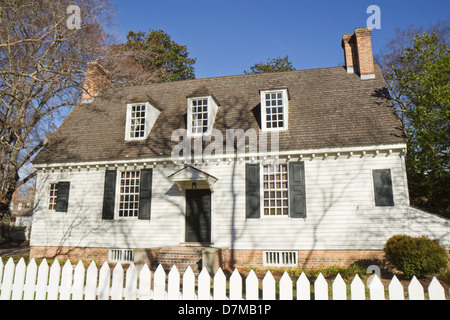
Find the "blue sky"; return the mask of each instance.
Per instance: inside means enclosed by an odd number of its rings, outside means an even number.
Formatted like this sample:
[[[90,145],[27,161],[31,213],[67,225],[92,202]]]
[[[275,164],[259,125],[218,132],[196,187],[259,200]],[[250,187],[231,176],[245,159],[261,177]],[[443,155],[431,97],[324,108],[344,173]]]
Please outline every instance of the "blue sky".
[[[190,56],[197,59],[195,66],[196,77],[200,78],[241,74],[257,62],[288,55],[296,70],[334,66],[344,63],[341,40],[343,34],[352,33],[356,27],[364,27],[371,14],[365,13],[369,5],[378,5],[381,13],[381,29],[374,29],[372,35],[373,50],[375,54],[379,52],[388,40],[394,36],[395,28],[405,28],[410,25],[427,26],[441,19],[450,19],[450,0],[430,0],[426,1],[408,0],[391,0],[387,1],[373,0],[319,0],[315,1],[273,0],[157,0],[111,0],[116,7],[116,26],[113,30],[119,42],[124,42],[128,30],[147,32],[151,29],[163,29],[176,42],[187,46]]]

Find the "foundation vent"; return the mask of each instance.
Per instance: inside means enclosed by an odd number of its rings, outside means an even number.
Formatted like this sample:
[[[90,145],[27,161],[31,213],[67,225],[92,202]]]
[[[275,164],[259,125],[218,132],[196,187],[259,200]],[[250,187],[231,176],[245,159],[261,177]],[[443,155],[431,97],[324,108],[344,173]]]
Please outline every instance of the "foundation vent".
[[[263,262],[264,266],[297,266],[298,262],[298,252],[296,251],[264,251],[263,254]]]

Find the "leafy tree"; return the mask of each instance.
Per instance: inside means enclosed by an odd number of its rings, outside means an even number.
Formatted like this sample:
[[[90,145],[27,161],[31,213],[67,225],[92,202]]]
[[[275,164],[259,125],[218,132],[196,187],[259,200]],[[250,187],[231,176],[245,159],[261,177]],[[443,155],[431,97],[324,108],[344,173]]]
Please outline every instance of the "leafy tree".
[[[434,34],[424,33],[415,36],[412,45],[406,48],[394,66],[387,72],[386,77],[391,95],[397,106],[407,137],[408,150],[406,161],[411,199],[411,204],[450,216],[450,203],[448,191],[450,187],[450,157],[449,153],[450,137],[450,62],[449,47]]]
[[[117,86],[130,85],[138,85],[157,82],[187,80],[195,78],[194,69],[195,59],[189,58],[189,54],[185,45],[180,45],[171,40],[170,36],[161,30],[150,30],[148,34],[141,31],[136,32],[132,31],[128,32],[126,43],[113,45],[109,48],[109,52],[106,58],[102,62],[107,70],[111,71],[113,84]]]
[[[34,177],[34,172],[25,170],[28,164],[46,142],[46,137],[55,130],[60,120],[58,116],[59,112],[70,110],[78,101],[83,90],[84,73],[86,62],[103,55],[107,37],[103,29],[113,10],[106,0],[61,0],[57,1],[47,0],[2,0],[0,4],[0,186],[0,219],[8,215],[11,198],[16,189]],[[81,12],[80,28],[69,28],[68,20],[70,16],[67,12],[70,5],[78,5]]]
[[[250,67],[250,71],[244,71],[245,74],[268,73],[273,72],[278,72],[295,70],[296,69],[292,66],[292,62],[289,61],[288,56],[286,56],[283,58],[279,57],[275,59],[268,59],[267,62],[260,62]]]

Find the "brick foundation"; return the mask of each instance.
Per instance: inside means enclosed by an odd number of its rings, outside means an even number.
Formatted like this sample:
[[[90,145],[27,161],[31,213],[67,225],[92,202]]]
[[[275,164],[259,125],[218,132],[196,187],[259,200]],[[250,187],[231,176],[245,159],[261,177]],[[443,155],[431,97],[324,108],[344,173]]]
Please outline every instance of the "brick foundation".
[[[369,265],[383,259],[383,250],[300,250],[298,253],[298,266],[303,269],[313,269],[322,267],[337,266],[345,267],[357,262],[362,265]],[[42,247],[32,246],[30,252],[30,258],[35,258],[85,260],[85,261],[94,260],[101,263],[108,260],[109,248],[96,248],[88,247],[84,248],[76,247]],[[245,250],[241,249],[237,250],[223,249],[219,249],[215,254],[215,267],[224,269],[235,268],[245,268],[251,266],[259,268],[263,268],[263,250]],[[155,260],[158,255],[158,252],[163,249],[156,248],[152,249],[145,249],[148,265],[155,269]],[[179,248],[182,252],[188,249]]]
[[[30,259],[33,258],[38,259],[42,258],[64,260],[62,259],[79,260],[93,260],[101,262],[109,260],[108,259],[109,248],[78,247],[47,247],[31,246],[30,251]]]
[[[357,262],[362,265],[369,265],[377,261],[383,260],[384,254],[382,250],[300,250],[298,253],[298,267],[305,269],[317,269],[315,268],[334,266],[347,267]],[[251,266],[263,268],[263,250],[234,250],[234,252],[227,252],[228,256],[227,260],[233,267],[241,268]]]

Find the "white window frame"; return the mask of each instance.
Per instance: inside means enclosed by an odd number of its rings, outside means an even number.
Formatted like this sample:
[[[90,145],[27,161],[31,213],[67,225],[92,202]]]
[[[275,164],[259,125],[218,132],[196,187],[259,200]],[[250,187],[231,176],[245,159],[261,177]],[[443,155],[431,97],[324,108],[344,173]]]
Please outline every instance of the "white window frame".
[[[121,185],[122,173],[133,172],[138,173],[139,175],[138,188],[140,187],[140,170],[118,170],[117,173],[118,173],[116,179],[116,198],[115,205],[115,219],[123,219],[127,220],[138,219],[139,215],[139,190],[137,193],[133,193],[133,197],[137,195],[137,201],[138,205],[137,210],[137,215],[135,216],[120,216],[120,212],[121,196],[122,195],[126,196],[131,194],[121,194]],[[136,203],[136,201],[133,202]]]
[[[47,209],[51,211],[55,211],[56,213],[56,206],[58,187],[58,182],[49,182],[48,188],[48,192],[47,194],[48,196]],[[52,191],[56,192],[57,193],[52,196],[51,193]],[[51,202],[54,198],[54,203],[51,203]],[[53,184],[56,187],[52,188]],[[53,208],[49,207],[52,206],[53,206]]]
[[[212,96],[200,96],[196,97],[188,97],[187,102],[187,135],[194,137],[198,136],[211,135],[212,129],[215,121],[215,117],[218,109],[218,105],[215,100]],[[192,132],[193,128],[192,124],[193,120],[193,101],[197,101],[200,100],[207,100],[207,130],[204,132],[197,133]]]
[[[290,212],[289,189],[289,168],[288,163],[277,163],[275,164],[260,164],[260,203],[262,204],[260,207],[261,212],[260,216],[265,219],[290,218]],[[267,166],[274,166],[272,165],[280,166],[282,165],[286,167],[286,185],[287,185],[286,189],[282,188],[266,189],[264,187],[264,167]],[[282,204],[281,209],[286,208],[287,210],[287,214],[276,215],[265,214],[265,198],[264,193],[265,191],[270,192],[282,192],[287,191],[287,197],[286,199],[287,203],[287,207]],[[280,201],[284,201],[283,195]],[[275,203],[275,211],[278,206]],[[271,207],[269,203],[269,211]]]
[[[261,126],[263,131],[280,131],[288,129],[288,93],[287,89],[277,89],[273,90],[266,90],[260,91],[261,113]],[[282,101],[283,114],[282,112],[283,118],[283,127],[271,128],[267,128],[267,123],[266,100],[266,95],[268,94],[272,95],[273,94],[277,94],[279,93],[283,94],[281,99]],[[278,108],[280,106],[273,106]]]
[[[155,122],[161,111],[152,105],[148,102],[140,102],[136,103],[131,103],[127,104],[126,120],[125,141],[136,141],[143,140],[147,139],[152,128]],[[145,106],[145,116],[144,133],[143,137],[131,137],[131,131],[132,109],[134,106]]]

